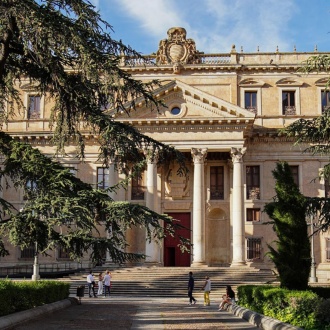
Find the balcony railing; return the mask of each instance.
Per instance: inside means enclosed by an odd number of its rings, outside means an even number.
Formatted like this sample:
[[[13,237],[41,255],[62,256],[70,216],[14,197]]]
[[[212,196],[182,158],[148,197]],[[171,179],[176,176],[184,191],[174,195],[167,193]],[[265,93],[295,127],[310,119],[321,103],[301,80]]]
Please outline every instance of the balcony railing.
[[[260,198],[260,188],[258,187],[251,187],[253,188],[248,188],[247,191],[247,199],[254,200],[259,200]]]
[[[283,115],[296,115],[296,107],[294,106],[284,106],[283,109]]]

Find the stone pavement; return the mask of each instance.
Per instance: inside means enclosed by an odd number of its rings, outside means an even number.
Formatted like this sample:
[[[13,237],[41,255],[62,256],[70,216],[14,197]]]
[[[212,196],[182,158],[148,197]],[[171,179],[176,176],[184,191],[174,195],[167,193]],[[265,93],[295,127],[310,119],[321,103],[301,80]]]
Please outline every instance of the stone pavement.
[[[196,305],[187,305],[188,298],[159,298],[114,296],[110,298],[82,298],[81,305],[73,304],[61,309],[45,314],[36,317],[29,321],[27,321],[6,329],[25,330],[43,330],[86,329],[90,330],[111,329],[130,329],[134,330],[141,329],[148,329],[153,330],[162,329],[166,330],[171,329],[217,329],[222,330],[241,329],[254,330],[259,329],[241,318],[227,311],[218,311],[218,302],[213,301],[210,306],[203,306],[202,299],[198,300]]]

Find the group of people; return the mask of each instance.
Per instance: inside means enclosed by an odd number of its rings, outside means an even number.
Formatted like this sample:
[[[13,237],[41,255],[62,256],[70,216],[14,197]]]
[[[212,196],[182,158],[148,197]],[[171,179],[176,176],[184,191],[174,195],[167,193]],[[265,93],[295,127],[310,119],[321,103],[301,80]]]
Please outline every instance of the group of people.
[[[111,281],[111,274],[109,270],[106,271],[104,277],[102,273],[99,273],[98,278],[98,291],[96,296],[95,290],[96,284],[92,270],[88,273],[87,279],[88,291],[89,297],[93,297],[102,296],[104,291],[104,297],[106,297],[108,292],[109,297],[110,295]]]
[[[226,285],[226,293],[222,296],[222,300],[219,306],[219,311],[223,310],[226,303],[228,305],[235,303],[235,294],[230,285]],[[201,289],[202,290],[204,290],[204,306],[210,306],[211,279],[207,276],[205,276],[205,281]],[[189,271],[188,289],[189,305],[196,304],[197,300],[193,297],[194,284],[194,280],[193,273]]]

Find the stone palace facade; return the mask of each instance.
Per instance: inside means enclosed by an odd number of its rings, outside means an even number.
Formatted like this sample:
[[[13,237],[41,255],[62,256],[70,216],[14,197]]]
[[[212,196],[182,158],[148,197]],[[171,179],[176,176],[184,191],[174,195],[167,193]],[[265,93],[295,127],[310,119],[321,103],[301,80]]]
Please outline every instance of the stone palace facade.
[[[160,213],[168,213],[192,230],[181,232],[191,239],[194,246],[192,254],[181,254],[176,239],[166,238],[161,245],[146,243],[144,230],[136,229],[127,231],[128,251],[141,252],[148,254],[147,263],[168,266],[209,266],[232,265],[237,266],[272,267],[267,257],[267,245],[276,239],[271,225],[264,225],[269,220],[262,207],[275,196],[272,172],[277,161],[286,161],[290,164],[295,180],[304,196],[329,196],[329,185],[323,180],[314,180],[329,158],[303,153],[303,148],[293,146],[293,141],[278,135],[276,131],[302,117],[309,119],[319,116],[330,103],[329,93],[325,88],[328,75],[320,73],[305,75],[296,71],[308,57],[320,53],[316,51],[309,53],[275,51],[271,53],[260,52],[246,53],[233,45],[229,53],[205,54],[197,50],[194,40],[186,38],[186,31],[182,28],[170,28],[167,33],[167,38],[160,41],[158,51],[145,57],[149,60],[147,65],[138,60],[122,58],[121,67],[136,78],[145,81],[158,78],[163,84],[154,94],[168,105],[159,111],[149,111],[142,100],[129,117],[124,114],[117,114],[115,120],[131,125],[143,133],[161,142],[174,146],[188,157],[189,177],[177,177],[175,163],[158,167],[150,161],[141,179],[133,181],[127,190],[118,191],[112,198],[143,204]],[[27,82],[26,88],[22,87],[22,96],[27,108],[26,113],[16,117],[4,125],[3,129],[18,139],[29,142],[50,156],[55,150],[49,143],[51,134],[47,117],[51,104],[42,96],[36,94]],[[62,158],[63,164],[73,169],[82,180],[95,184],[102,182],[105,187],[116,183],[124,174],[115,172],[113,166],[108,169],[102,167],[98,160],[98,146],[93,136],[86,132],[86,160],[80,163],[74,156]],[[330,231],[314,237],[314,250],[318,278],[323,281],[330,280]],[[10,256],[1,259],[1,264],[14,265],[31,262],[28,252],[13,248]],[[66,254],[62,251],[54,251],[50,257],[40,257],[40,263],[66,261]],[[24,203],[22,193],[14,196],[12,190],[1,193],[19,207]]]

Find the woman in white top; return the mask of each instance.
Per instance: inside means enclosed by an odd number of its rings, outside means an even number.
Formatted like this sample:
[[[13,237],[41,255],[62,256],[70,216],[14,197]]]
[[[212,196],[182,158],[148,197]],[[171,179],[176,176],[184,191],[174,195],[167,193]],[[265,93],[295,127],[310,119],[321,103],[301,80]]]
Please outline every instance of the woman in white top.
[[[103,277],[102,273],[99,273],[98,278],[98,295],[102,295],[103,291]]]
[[[210,306],[210,299],[211,285],[211,281],[209,277],[207,275],[205,278],[205,282],[203,288],[202,286],[202,290],[204,290],[204,306]]]
[[[107,293],[107,291],[110,297],[110,292],[111,280],[111,276],[109,271],[106,271],[106,275],[105,275],[103,280],[104,284],[104,297],[106,297]]]

